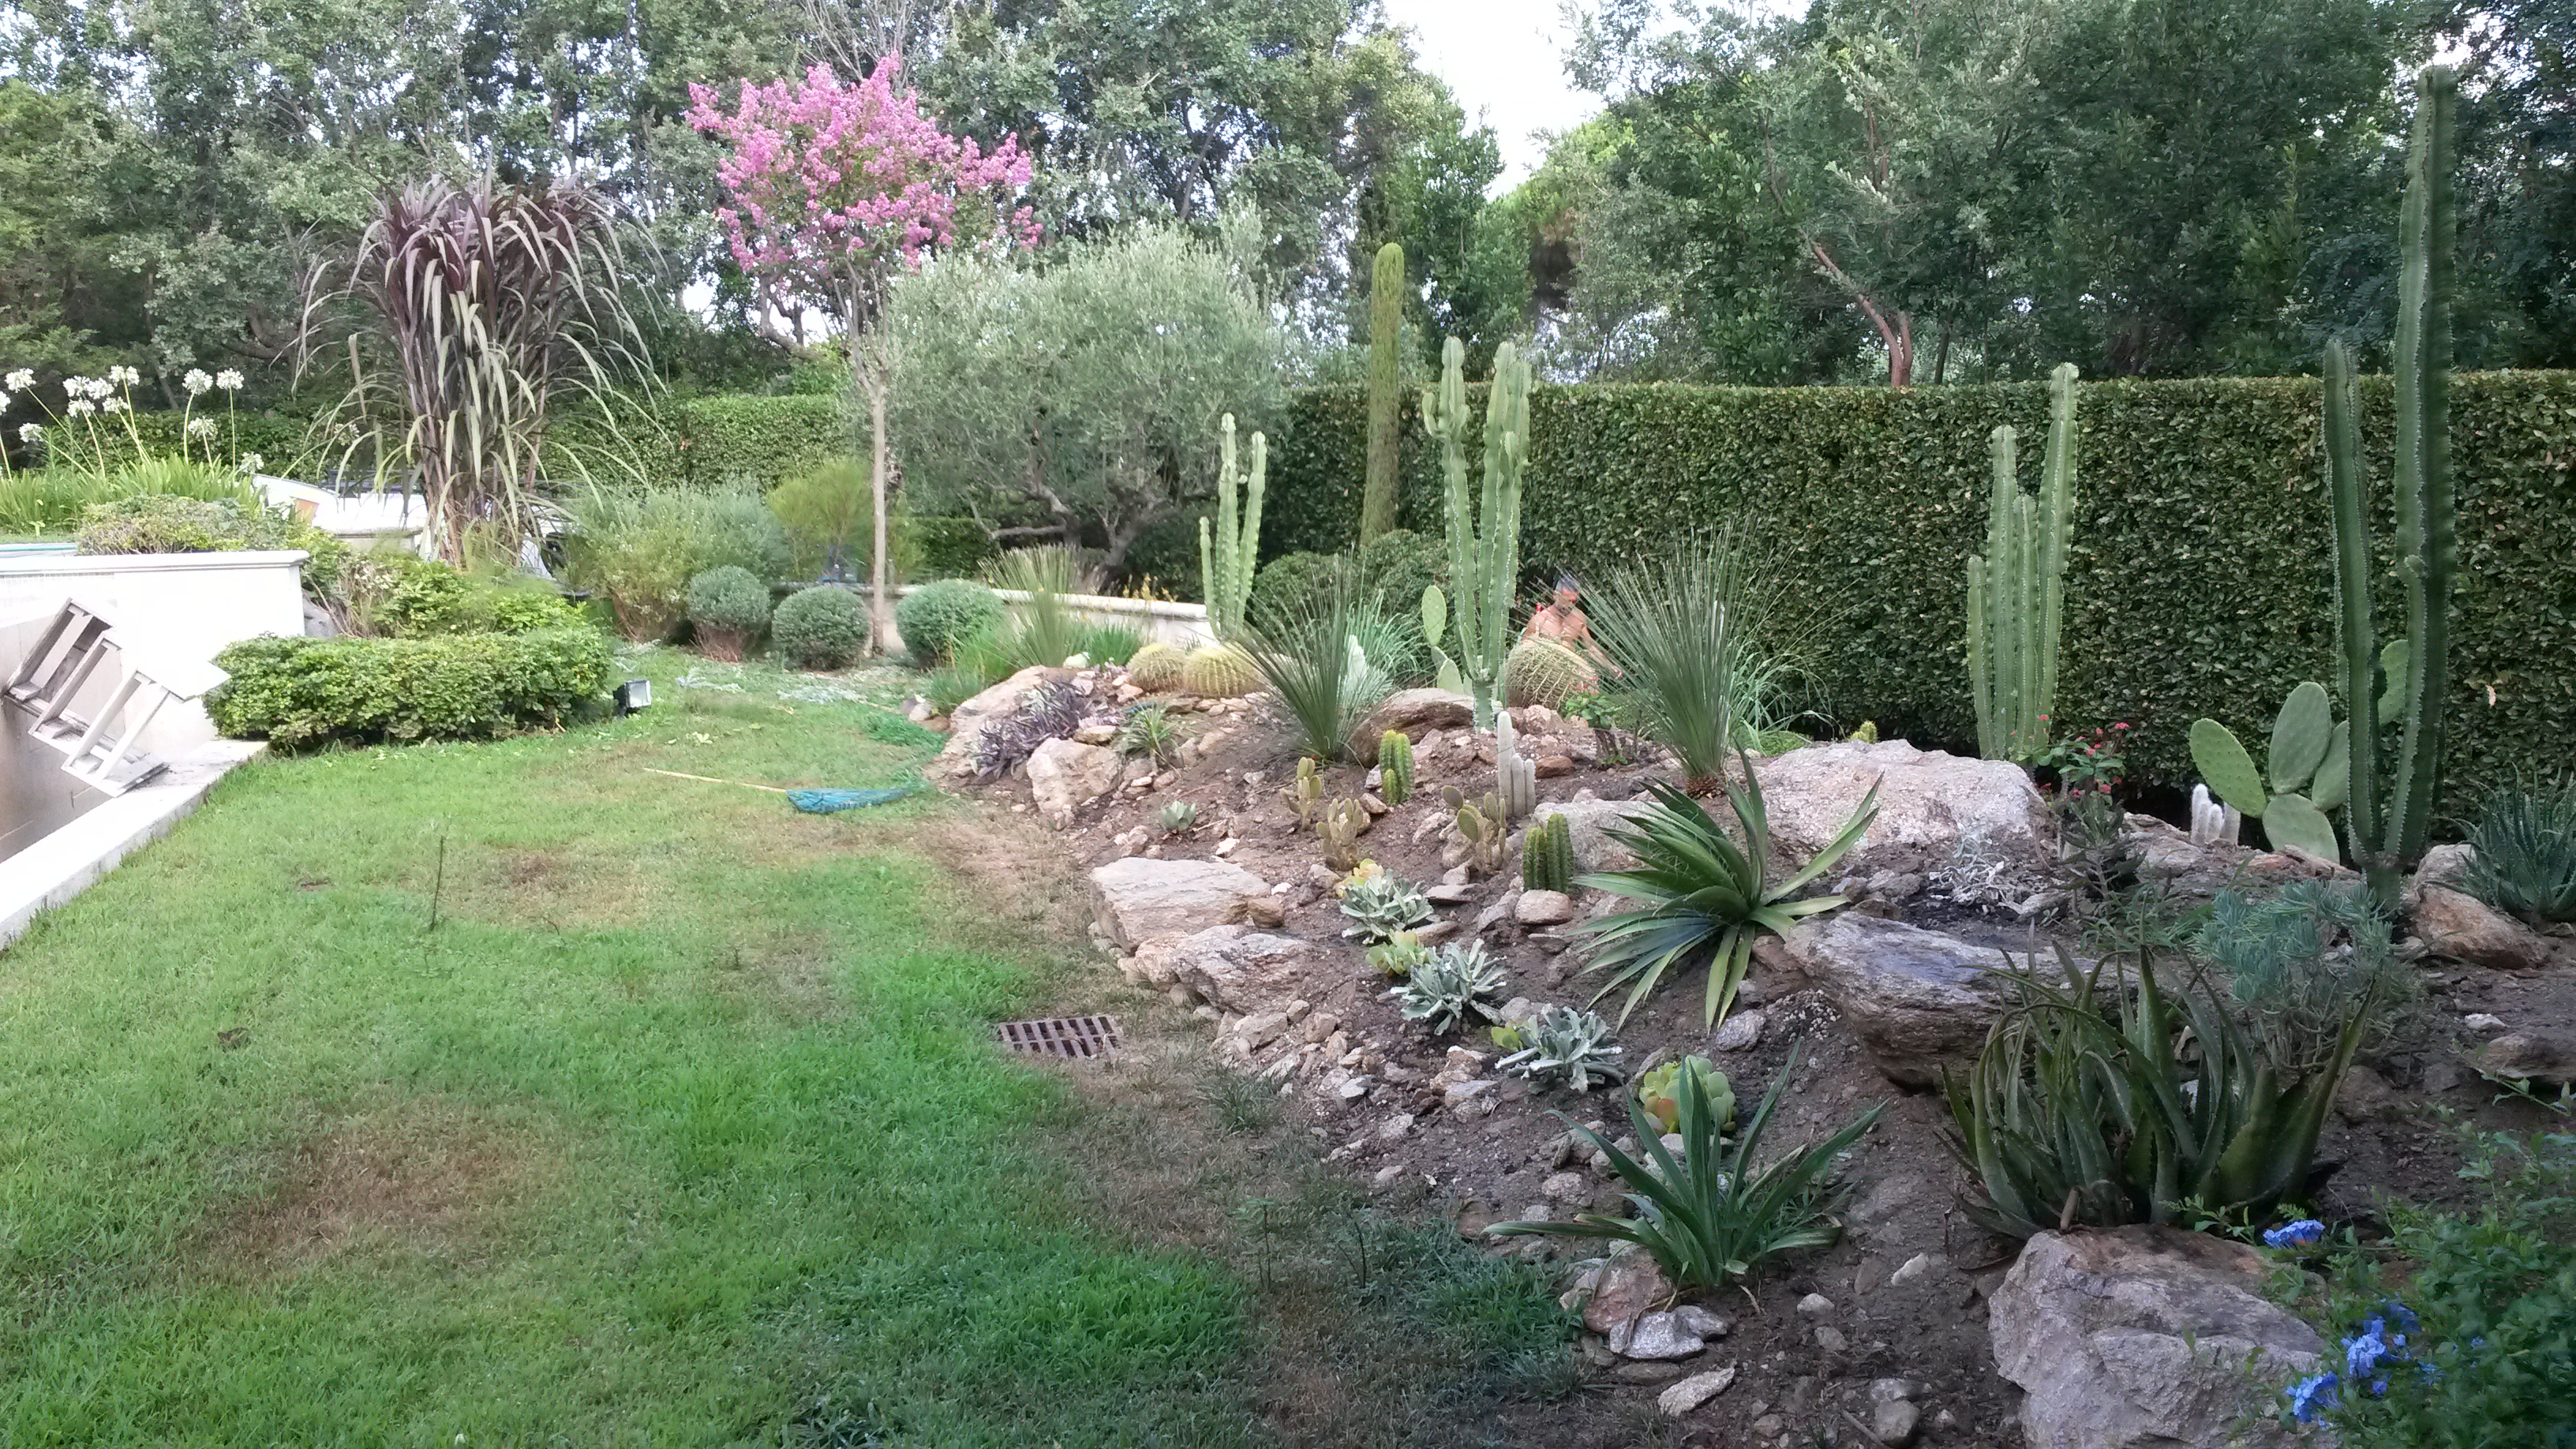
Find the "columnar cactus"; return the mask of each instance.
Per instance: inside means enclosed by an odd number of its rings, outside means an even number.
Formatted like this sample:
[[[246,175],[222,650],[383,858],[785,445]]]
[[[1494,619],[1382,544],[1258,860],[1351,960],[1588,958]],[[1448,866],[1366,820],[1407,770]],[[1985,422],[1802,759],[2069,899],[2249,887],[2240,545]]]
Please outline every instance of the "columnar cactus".
[[[1372,274],[1370,300],[1371,326],[1365,485],[1358,541],[1364,545],[1396,527],[1398,507],[1399,381],[1400,328],[1406,277],[1405,253],[1399,243],[1388,242],[1377,251]]]
[[[1535,762],[1521,755],[1517,748],[1515,731],[1508,712],[1498,712],[1495,723],[1498,796],[1504,808],[1503,822],[1527,816],[1535,807]]]
[[[1552,812],[1531,826],[1525,834],[1523,845],[1523,882],[1526,889],[1572,894],[1574,875],[1570,823],[1562,812]]]
[[[1978,721],[1980,753],[1988,758],[2030,760],[2047,748],[2058,672],[2058,652],[2075,471],[2075,366],[2062,363],[2051,375],[2051,420],[2038,496],[2022,494],[2017,480],[2016,430],[2007,424],[1994,429],[1987,553],[1969,557],[1967,637],[1973,701]]]
[[[1218,507],[1211,537],[1211,520],[1200,519],[1200,545],[1204,595],[1211,628],[1222,642],[1234,643],[1242,638],[1246,605],[1257,565],[1259,532],[1266,481],[1266,438],[1260,431],[1252,432],[1250,472],[1238,521],[1237,486],[1244,481],[1238,471],[1234,416],[1229,412],[1221,417],[1221,463],[1218,484]]]
[[[1521,482],[1528,449],[1530,367],[1508,341],[1498,348],[1483,427],[1484,471],[1481,501],[1471,492],[1465,450],[1467,419],[1463,344],[1453,337],[1444,344],[1442,383],[1424,394],[1425,429],[1440,442],[1446,490],[1447,534],[1451,579],[1460,592],[1453,604],[1459,644],[1458,662],[1474,702],[1474,723],[1480,730],[1494,727],[1496,692],[1508,649],[1510,615],[1517,578]]]
[[[1410,796],[1414,775],[1413,756],[1409,737],[1400,731],[1389,729],[1382,734],[1378,752],[1381,797],[1390,805],[1402,805]]]

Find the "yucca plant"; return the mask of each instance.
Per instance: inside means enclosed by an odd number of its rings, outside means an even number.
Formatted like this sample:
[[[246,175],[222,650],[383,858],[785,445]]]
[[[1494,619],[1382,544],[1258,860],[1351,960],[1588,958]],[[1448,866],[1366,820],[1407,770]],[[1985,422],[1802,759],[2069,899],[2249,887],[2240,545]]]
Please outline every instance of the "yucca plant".
[[[1794,1249],[1829,1246],[1840,1233],[1831,1213],[1837,1196],[1834,1162],[1875,1125],[1885,1106],[1874,1106],[1832,1135],[1761,1166],[1760,1145],[1785,1085],[1796,1073],[1801,1053],[1794,1051],[1743,1128],[1731,1142],[1700,1073],[1683,1071],[1677,1080],[1679,1154],[1663,1146],[1661,1125],[1634,1101],[1628,1106],[1632,1130],[1647,1154],[1643,1160],[1617,1148],[1600,1132],[1566,1123],[1606,1159],[1627,1188],[1632,1217],[1582,1214],[1570,1221],[1524,1221],[1499,1224],[1488,1230],[1497,1237],[1546,1234],[1606,1239],[1636,1244],[1653,1256],[1677,1289],[1716,1287],[1749,1274],[1766,1259]]]
[[[2284,1072],[2229,1010],[2224,993],[2195,970],[2172,1000],[2156,977],[2151,949],[2138,952],[2134,986],[2115,956],[2086,970],[2060,948],[2060,983],[2030,969],[2012,973],[2021,1002],[1991,1029],[1986,1045],[1964,1078],[1944,1077],[1953,1123],[1952,1150],[1978,1179],[1984,1199],[1967,1204],[1971,1216],[1995,1232],[2017,1238],[2064,1227],[2173,1222],[2191,1213],[2243,1224],[2263,1220],[2281,1202],[2309,1191],[2317,1141],[2336,1090],[2378,1009],[2375,997],[2360,1001],[2345,1023],[2332,1058],[2313,1072]]]
[[[1707,963],[1704,1018],[1711,1028],[1727,1014],[1747,969],[1753,944],[1763,932],[1784,933],[1799,919],[1843,904],[1841,895],[1791,899],[1857,844],[1877,812],[1877,785],[1873,786],[1836,837],[1801,869],[1775,885],[1769,884],[1772,844],[1760,785],[1747,759],[1743,786],[1728,784],[1724,792],[1744,835],[1741,847],[1684,792],[1662,781],[1649,782],[1650,808],[1607,832],[1639,858],[1632,870],[1585,875],[1577,883],[1644,903],[1577,927],[1590,937],[1586,970],[1609,973],[1594,1002],[1624,984],[1629,988],[1621,1023],[1674,967]]]
[[[650,375],[640,355],[640,335],[623,299],[628,230],[599,192],[573,184],[503,187],[488,177],[464,184],[432,179],[381,195],[358,243],[343,293],[367,320],[343,334],[352,387],[328,423],[381,459],[399,461],[416,479],[440,556],[460,565],[477,538],[512,560],[529,532],[541,450],[549,465],[587,478],[593,461],[616,455],[546,438],[553,405],[569,396],[594,404],[614,436],[622,405],[618,382]]]
[[[1412,646],[1405,619],[1388,611],[1374,595],[1343,579],[1312,594],[1292,598],[1256,612],[1242,630],[1250,659],[1290,716],[1305,754],[1328,761],[1354,760],[1361,743],[1352,737],[1394,687],[1393,664],[1410,656]]]
[[[1592,599],[1589,615],[1594,635],[1618,668],[1602,686],[1617,698],[1620,723],[1671,750],[1680,762],[1690,794],[1714,793],[1743,728],[1765,725],[1765,695],[1775,687],[1779,669],[1764,653],[1760,641],[1769,611],[1769,591],[1758,581],[1742,546],[1731,531],[1664,561],[1614,572]]]
[[[1113,741],[1120,754],[1144,756],[1158,769],[1168,769],[1177,762],[1183,735],[1178,723],[1171,719],[1166,706],[1160,703],[1139,704],[1130,710]]]
[[[2493,794],[2467,834],[2475,855],[2464,882],[2470,892],[2489,905],[2539,926],[2576,921],[2576,774],[2536,787],[2520,784]]]

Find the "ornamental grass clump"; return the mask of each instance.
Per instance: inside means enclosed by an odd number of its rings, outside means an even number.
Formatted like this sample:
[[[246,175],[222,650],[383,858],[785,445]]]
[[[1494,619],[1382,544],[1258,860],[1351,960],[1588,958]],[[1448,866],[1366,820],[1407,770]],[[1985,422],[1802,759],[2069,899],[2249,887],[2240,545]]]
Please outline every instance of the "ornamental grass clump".
[[[1608,973],[1594,1001],[1623,985],[1629,987],[1621,1021],[1676,967],[1707,965],[1703,1018],[1712,1029],[1726,1014],[1746,973],[1754,943],[1764,933],[1785,933],[1797,920],[1843,904],[1839,895],[1792,899],[1848,853],[1876,816],[1876,783],[1834,839],[1803,867],[1772,885],[1771,838],[1760,784],[1747,760],[1743,785],[1724,789],[1744,837],[1741,847],[1684,792],[1662,781],[1648,782],[1653,804],[1623,825],[1608,826],[1609,836],[1637,856],[1639,864],[1630,870],[1581,876],[1576,882],[1642,903],[1579,926],[1588,937],[1586,970]]]
[[[701,651],[714,660],[739,662],[770,621],[772,610],[768,587],[744,568],[729,565],[702,572],[691,581],[688,593],[688,615]]]
[[[1683,1142],[1678,1154],[1664,1145],[1662,1125],[1634,1101],[1629,1106],[1631,1129],[1647,1154],[1643,1160],[1623,1151],[1600,1132],[1563,1121],[1607,1160],[1627,1188],[1630,1217],[1585,1213],[1570,1221],[1526,1221],[1498,1224],[1489,1230],[1494,1236],[1553,1235],[1597,1238],[1636,1244],[1654,1257],[1677,1289],[1713,1288],[1748,1275],[1767,1259],[1795,1249],[1828,1246],[1837,1238],[1835,1161],[1875,1125],[1885,1106],[1874,1106],[1832,1135],[1766,1162],[1760,1147],[1785,1085],[1796,1073],[1801,1053],[1794,1050],[1753,1114],[1731,1141],[1724,1136],[1724,1120],[1700,1073],[1679,1072],[1675,1127]]]
[[[1329,761],[1356,760],[1360,749],[1375,747],[1376,740],[1356,740],[1361,726],[1395,687],[1390,663],[1404,656],[1409,632],[1403,615],[1393,613],[1351,584],[1339,581],[1319,594],[1285,601],[1266,614],[1256,614],[1240,630],[1252,666],[1275,693],[1297,731],[1300,748],[1311,757]]]

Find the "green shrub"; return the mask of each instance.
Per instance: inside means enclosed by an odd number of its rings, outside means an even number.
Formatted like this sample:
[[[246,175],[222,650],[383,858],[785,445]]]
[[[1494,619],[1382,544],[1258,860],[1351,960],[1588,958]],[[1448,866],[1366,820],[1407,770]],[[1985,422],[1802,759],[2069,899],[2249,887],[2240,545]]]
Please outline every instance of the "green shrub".
[[[606,600],[628,638],[650,641],[668,637],[685,615],[687,583],[702,571],[729,565],[742,568],[764,583],[782,579],[793,566],[793,552],[783,528],[757,495],[664,488],[625,491],[591,488],[572,501],[572,531],[567,541],[567,578]]]
[[[767,504],[797,548],[795,571],[803,578],[849,578],[866,572],[872,548],[873,502],[870,464],[862,458],[839,458],[822,467],[795,476],[768,493]]]
[[[854,591],[837,585],[818,585],[798,591],[777,607],[770,624],[774,649],[798,667],[817,670],[842,669],[856,659],[866,644],[868,630],[865,605]]]
[[[862,429],[853,422],[845,395],[796,394],[776,396],[725,394],[684,399],[661,408],[662,420],[677,436],[689,486],[700,491],[763,494],[787,481],[848,458],[862,441]]]
[[[2467,834],[2475,856],[2463,884],[2485,903],[2538,925],[2576,921],[2576,775],[2565,775],[2554,783],[2534,787],[2518,782],[2491,795]]]
[[[185,553],[286,548],[296,531],[292,523],[228,499],[203,499],[180,493],[137,493],[86,506],[77,538],[78,551],[85,554],[136,554]]]
[[[1301,552],[1282,555],[1258,570],[1246,602],[1247,619],[1256,623],[1299,610],[1311,610],[1315,601],[1343,585],[1350,578],[1350,568],[1344,556]]]
[[[893,521],[902,530],[919,576],[930,579],[978,577],[994,555],[994,546],[984,526],[974,518],[904,515]]]
[[[970,580],[951,578],[924,585],[904,596],[896,606],[896,626],[912,656],[925,669],[938,667],[951,659],[957,645],[974,634],[999,627],[1005,618],[1004,605],[992,589]]]
[[[593,629],[573,627],[518,635],[474,634],[414,639],[262,637],[230,645],[214,661],[232,677],[207,694],[205,705],[216,726],[229,737],[267,738],[282,749],[303,748],[331,741],[405,741],[491,737],[531,724],[551,724],[606,692],[613,660],[606,639]]]
[[[768,623],[772,612],[768,587],[740,566],[728,565],[704,571],[691,581],[688,598],[689,621],[700,626],[754,635]]]
[[[406,549],[389,545],[350,555],[335,593],[345,629],[354,634],[394,637],[417,637],[488,632],[514,634],[582,626],[582,619],[548,581],[515,573],[462,573],[444,562],[424,558]]]
[[[1418,612],[1421,596],[1429,586],[1446,583],[1448,564],[1445,538],[1429,536],[1404,529],[1392,529],[1359,548],[1354,558],[1359,586],[1365,591],[1379,596],[1389,613],[1406,614]]]
[[[1872,718],[1886,735],[1973,744],[1961,559],[1981,547],[1992,427],[2009,422],[2032,440],[2047,426],[2047,386],[2033,383],[1925,388],[1747,388],[1664,385],[1534,385],[1521,547],[1530,586],[1545,583],[1539,563],[1593,577],[1674,551],[1675,520],[1741,517],[1772,546],[1767,573],[1798,584],[1783,603],[1823,618],[1799,661],[1815,707],[1844,730]],[[2195,778],[2184,737],[2193,718],[2268,719],[2301,680],[2334,678],[2335,634],[2317,383],[2290,378],[2091,382],[2079,385],[2085,472],[2117,484],[2082,490],[2076,502],[2058,697],[2060,731],[2134,721],[2129,767],[2139,782],[2187,788]],[[2576,498],[2563,467],[2576,372],[2457,374],[2451,396],[2460,547],[2446,772],[2457,815],[2482,787],[2560,767],[2553,742],[2576,736],[2576,612],[2559,603],[2576,593],[2576,552],[2538,541],[2576,536]],[[1276,549],[1339,552],[1354,541],[1364,481],[1366,390],[1348,385],[1298,392],[1270,438],[1265,540]],[[1443,531],[1437,444],[1422,432],[1418,395],[1404,398],[1401,521],[1429,535]],[[2388,455],[2392,388],[2382,376],[2361,380],[2365,456]],[[2386,476],[2372,480],[2374,538],[2392,538]]]

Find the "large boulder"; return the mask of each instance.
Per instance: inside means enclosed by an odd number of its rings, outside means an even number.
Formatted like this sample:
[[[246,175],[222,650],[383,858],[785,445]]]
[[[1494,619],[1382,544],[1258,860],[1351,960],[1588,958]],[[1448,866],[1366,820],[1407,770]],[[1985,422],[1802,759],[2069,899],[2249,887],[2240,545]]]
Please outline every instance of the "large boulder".
[[[2426,884],[2413,893],[2412,921],[2415,933],[2432,953],[2474,965],[2514,971],[2544,970],[2559,958],[2550,940],[2474,897],[2442,885]]]
[[[1977,946],[1947,934],[1873,916],[1845,912],[1824,922],[1802,926],[1783,939],[1782,950],[1809,984],[1827,993],[1886,1076],[1900,1085],[1915,1088],[1938,1086],[1943,1065],[1959,1071],[1974,1061],[1991,1025],[2014,1003],[2012,987],[1988,969],[2008,967],[2010,960],[2001,950]]]
[[[1755,761],[1775,847],[1792,862],[1803,863],[1835,839],[1875,782],[1879,790],[1877,815],[1862,838],[1834,869],[1841,874],[1930,871],[1955,859],[1968,841],[1971,849],[2039,869],[2055,860],[2055,829],[2044,802],[2027,775],[2015,764],[1921,751],[1903,740],[1870,743],[1844,742],[1803,748]]]
[[[1288,1003],[1311,994],[1310,976],[1326,964],[1316,946],[1296,938],[1255,931],[1240,925],[1219,925],[1183,936],[1164,936],[1147,941],[1136,953],[1142,974],[1159,984],[1179,985],[1222,1011],[1242,1016],[1284,1009]]]
[[[1026,762],[1035,806],[1047,823],[1060,827],[1070,825],[1075,811],[1118,785],[1123,762],[1113,749],[1068,739],[1050,739],[1041,743]]]
[[[1426,730],[1464,728],[1472,723],[1473,703],[1470,695],[1433,688],[1395,690],[1380,704],[1353,738],[1366,744],[1373,755],[1375,741],[1390,728],[1414,737]]]
[[[943,760],[969,761],[985,725],[997,719],[1006,719],[1016,714],[1025,695],[1064,672],[1033,665],[980,692],[958,705],[951,714],[951,736],[942,750]]]
[[[1119,945],[1131,950],[1155,936],[1188,934],[1220,923],[1238,900],[1265,895],[1268,888],[1261,879],[1245,869],[1220,861],[1159,859],[1130,857],[1095,868],[1091,873],[1099,923]]]
[[[1636,863],[1634,856],[1611,839],[1606,828],[1629,820],[1650,810],[1653,802],[1648,799],[1624,800],[1577,799],[1572,801],[1540,803],[1531,816],[1533,824],[1551,814],[1562,814],[1567,817],[1569,842],[1577,872],[1615,871],[1630,868]]]
[[[1999,1372],[2024,1390],[2023,1431],[2031,1449],[2192,1449],[2288,1445],[2294,1439],[2264,1417],[2279,1402],[2278,1388],[2318,1367],[2326,1346],[2310,1327],[2269,1300],[2264,1291],[2270,1266],[2248,1246],[2174,1228],[2134,1226],[2095,1232],[2035,1235],[1989,1301],[1991,1342]]]

